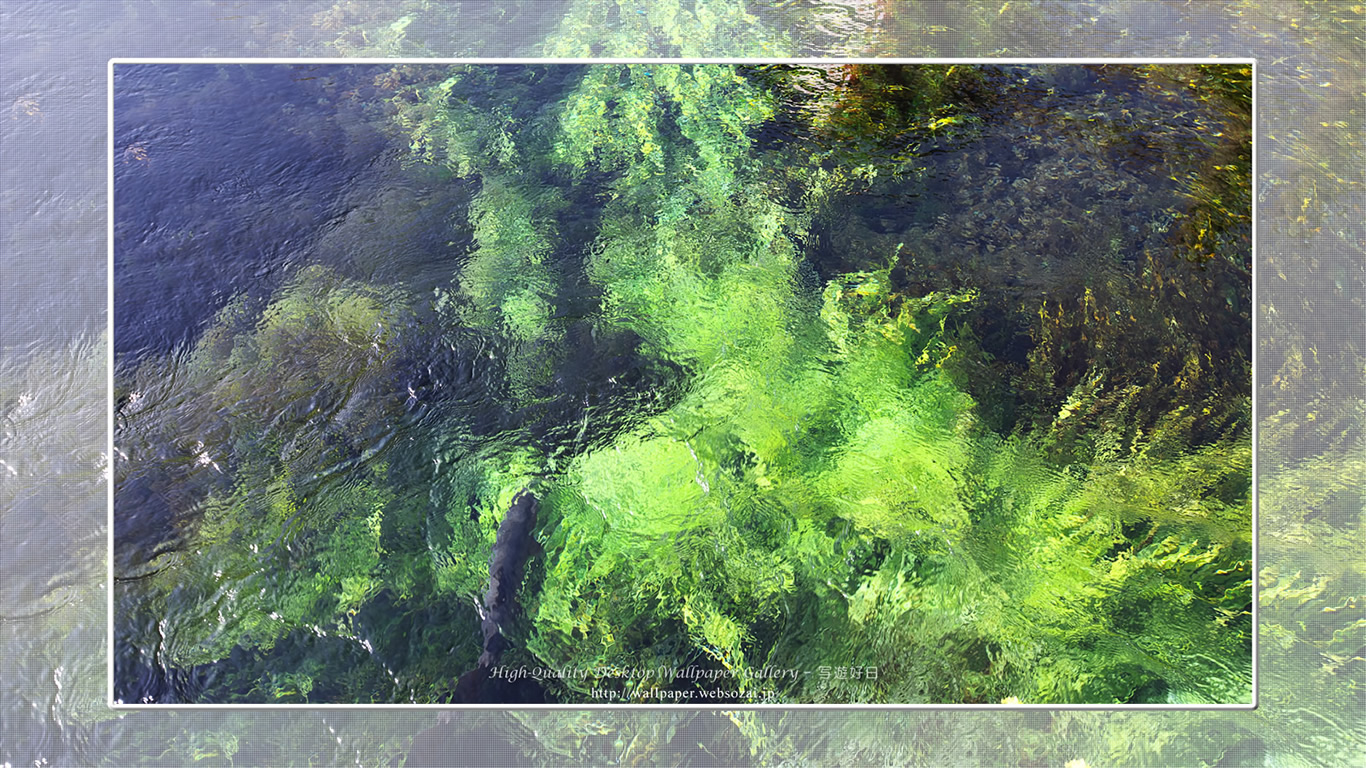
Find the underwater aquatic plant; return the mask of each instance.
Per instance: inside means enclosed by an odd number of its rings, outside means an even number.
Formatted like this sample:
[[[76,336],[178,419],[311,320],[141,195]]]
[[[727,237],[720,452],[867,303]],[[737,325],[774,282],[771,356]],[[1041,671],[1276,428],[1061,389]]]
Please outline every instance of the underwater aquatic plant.
[[[192,353],[197,403],[214,403],[215,434],[232,438],[231,481],[211,486],[186,535],[206,547],[148,583],[144,609],[184,615],[177,665],[212,663],[240,649],[277,649],[318,631],[368,650],[349,687],[380,679],[381,697],[435,701],[451,695],[457,671],[476,669],[498,530],[526,487],[536,486],[538,554],[500,568],[496,592],[516,593],[519,605],[496,623],[499,651],[512,662],[557,669],[653,669],[651,676],[571,675],[543,681],[550,698],[579,702],[610,693],[614,701],[935,702],[1246,701],[1250,674],[1250,454],[1245,383],[1211,359],[1219,347],[1176,309],[1171,294],[1201,285],[1184,272],[1135,293],[1114,237],[1105,269],[1061,285],[1068,291],[993,321],[1008,293],[980,265],[944,272],[897,232],[855,237],[857,225],[835,225],[853,196],[914,188],[920,156],[854,140],[875,122],[893,123],[892,140],[965,148],[979,141],[978,71],[867,72],[823,92],[804,92],[778,68],[628,64],[578,68],[454,68],[441,83],[401,88],[394,117],[417,162],[440,163],[470,188],[469,249],[450,260],[450,282],[435,301],[442,344],[477,349],[486,387],[507,398],[477,420],[457,405],[435,411],[432,471],[401,473],[365,447],[404,400],[382,394],[396,356],[395,318],[377,291],[317,268],[306,271],[259,314],[235,304]],[[278,651],[218,690],[223,698],[329,696]],[[621,355],[661,391],[631,391],[609,375],[564,398],[572,356]],[[430,617],[446,657],[399,647],[392,637]],[[771,130],[791,119],[820,141],[781,141]],[[826,119],[839,104],[858,105],[869,124]],[[816,247],[833,233],[848,253],[822,259]],[[213,592],[214,568],[246,590]],[[1222,311],[1218,295],[1191,299],[1206,313]],[[535,84],[561,97],[539,104]]]
[[[877,676],[785,684],[780,695],[796,701],[991,701],[1014,695],[1033,701],[1124,701],[1179,687],[1185,696],[1217,701],[1246,695],[1248,451],[1237,432],[1192,454],[1182,447],[1194,437],[1184,402],[1229,408],[1219,395],[1192,388],[1199,368],[1186,371],[1174,411],[1144,416],[1133,404],[1163,397],[1153,384],[1115,370],[1103,405],[1095,359],[1088,380],[1051,380],[1040,392],[1071,394],[1053,419],[1022,436],[998,438],[977,419],[979,404],[960,388],[985,355],[971,334],[974,294],[907,296],[893,288],[892,268],[837,276],[818,289],[804,273],[800,243],[825,202],[855,179],[798,162],[791,175],[809,187],[809,208],[794,210],[763,194],[735,194],[740,189],[767,189],[750,175],[791,149],[757,148],[750,135],[777,113],[769,71],[756,78],[735,68],[628,65],[588,69],[565,104],[553,155],[569,196],[577,180],[607,174],[609,194],[583,269],[601,293],[598,333],[628,333],[642,340],[642,354],[679,366],[688,379],[677,400],[645,423],[558,465],[543,500],[546,561],[532,602],[526,649],[555,666],[644,668],[670,661],[675,675],[643,682],[558,679],[559,696],[581,697],[605,685],[637,698],[698,682],[675,676],[688,663],[708,670],[733,697],[756,693],[753,670],[782,661],[804,669],[840,667],[856,649],[876,661]],[[1156,598],[1216,607],[1115,624],[1102,615],[1128,616]],[[1180,650],[1198,625],[1229,666],[1190,671],[1200,660]],[[932,130],[971,118],[936,117],[934,100],[906,107]],[[1176,580],[1155,598],[1150,586],[1158,573]],[[1189,594],[1172,589],[1197,575],[1204,587]],[[954,651],[934,656],[906,651],[917,644]],[[1091,309],[1076,317],[1111,317]]]

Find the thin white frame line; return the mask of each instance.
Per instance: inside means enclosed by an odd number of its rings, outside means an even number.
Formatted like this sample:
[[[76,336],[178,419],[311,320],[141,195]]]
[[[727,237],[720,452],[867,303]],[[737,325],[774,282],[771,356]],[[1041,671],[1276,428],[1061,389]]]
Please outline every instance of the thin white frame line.
[[[167,709],[362,709],[382,711],[403,710],[583,710],[629,711],[644,710],[677,711],[782,710],[873,711],[910,710],[973,711],[1187,711],[1256,710],[1259,705],[1259,620],[1258,545],[1259,537],[1257,383],[1257,151],[1258,127],[1256,57],[1174,57],[898,58],[855,57],[845,58],[533,58],[242,58],[116,57],[108,60],[107,93],[108,208],[107,212],[108,256],[107,272],[108,442],[108,527],[107,707],[123,711]],[[1018,66],[1042,64],[1091,65],[1133,65],[1166,64],[1220,65],[1249,64],[1252,69],[1250,204],[1251,225],[1251,324],[1252,560],[1250,578],[1252,585],[1251,704],[763,704],[759,703],[675,704],[623,703],[619,704],[381,703],[204,703],[146,704],[117,702],[114,698],[114,491],[115,466],[114,425],[114,67],[120,65],[358,65],[447,65],[620,65],[624,64],[681,65],[786,65],[828,67],[852,64],[893,65],[925,65],[946,64]]]
[[[632,57],[595,59],[587,58],[295,58],[291,57],[261,58],[202,58],[116,57],[108,60],[113,65],[140,64],[221,65],[228,64],[255,65],[259,64],[338,65],[417,65],[456,66],[468,64],[479,65],[619,65],[623,64],[702,65],[759,64],[833,66],[853,64],[896,65],[972,64],[993,65],[1057,64],[1080,65],[1120,64],[1131,65],[1162,64],[1256,64],[1254,57],[1170,57],[1164,58],[1108,57],[962,58],[929,58],[917,59],[862,57],[838,58],[761,58],[757,57],[689,58]]]
[[[1251,409],[1251,477],[1252,525],[1250,578],[1252,587],[1252,663],[1251,667],[1252,703],[1251,709],[1256,709],[1260,704],[1259,673],[1259,609],[1259,512],[1258,449],[1259,420],[1258,403],[1258,328],[1259,322],[1257,285],[1258,171],[1258,154],[1259,114],[1257,98],[1258,84],[1257,59],[1251,59],[1250,147],[1251,165],[1248,191],[1251,221],[1250,268],[1250,302],[1248,310],[1251,327],[1251,348],[1250,352],[1251,378],[1250,387]]]
[[[106,332],[106,397],[108,412],[106,421],[107,435],[107,541],[107,610],[106,673],[107,679],[106,696],[109,707],[114,708],[115,596],[115,526],[114,503],[118,456],[114,442],[116,409],[114,382],[114,287],[114,223],[115,217],[114,194],[114,78],[115,60],[111,59],[107,66],[107,93],[106,148],[107,156],[106,257],[107,261]]]

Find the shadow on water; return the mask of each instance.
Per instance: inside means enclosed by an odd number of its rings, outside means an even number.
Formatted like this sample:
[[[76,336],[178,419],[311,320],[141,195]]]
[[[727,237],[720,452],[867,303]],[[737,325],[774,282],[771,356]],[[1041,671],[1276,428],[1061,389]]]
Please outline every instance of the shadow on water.
[[[1212,316],[1232,321],[1203,331],[1207,345],[1225,359],[1250,359],[1250,308],[1244,298],[1250,283],[1250,218],[1246,216],[1249,123],[1245,105],[1237,102],[1233,71],[1208,77],[1126,66],[1022,66],[866,68],[844,65],[777,70],[796,73],[799,95],[762,134],[766,147],[798,146],[827,158],[828,169],[862,168],[854,192],[816,220],[804,249],[823,281],[844,273],[887,269],[896,292],[914,297],[937,291],[977,290],[985,303],[1005,309],[991,318],[980,312],[974,330],[986,354],[1022,372],[1036,342],[1039,306],[1068,306],[1102,290],[1123,294],[1167,290],[1173,316],[1198,329]],[[999,386],[994,392],[975,391],[985,403],[998,403],[992,426],[1010,431],[1016,406]],[[842,111],[825,115],[820,98],[801,99],[801,91],[838,94]],[[936,87],[945,103],[927,114],[921,94]],[[898,130],[872,130],[885,124]]]
[[[375,78],[381,67],[339,67],[322,76],[309,75],[304,67],[138,65],[116,68],[114,141],[115,207],[115,352],[123,366],[150,354],[163,354],[194,337],[229,299],[245,289],[264,297],[300,264],[318,236],[337,215],[349,189],[369,187],[391,153],[354,94]]]

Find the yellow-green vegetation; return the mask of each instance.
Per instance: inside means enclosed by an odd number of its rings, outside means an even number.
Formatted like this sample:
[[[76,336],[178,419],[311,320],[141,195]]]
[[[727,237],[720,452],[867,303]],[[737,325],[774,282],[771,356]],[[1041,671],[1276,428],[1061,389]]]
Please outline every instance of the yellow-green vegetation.
[[[375,388],[385,386],[399,316],[384,293],[350,280],[323,266],[306,267],[257,317],[244,297],[229,303],[191,352],[184,368],[206,401],[187,413],[211,414],[238,434],[256,440],[263,431],[286,441],[280,460],[293,461],[292,452],[321,450],[320,441],[289,440],[300,422],[321,430],[342,417],[353,426],[377,427],[392,404],[372,396]]]
[[[718,0],[702,3],[688,3],[671,0],[643,4],[621,0],[583,0],[571,4],[557,26],[540,46],[541,56],[563,58],[672,56],[691,57],[725,56],[779,57],[792,54],[790,36],[778,30],[766,28],[755,12],[754,4],[738,0]]]
[[[451,223],[469,234],[434,302],[424,349],[407,346],[399,329],[422,313],[401,309],[390,294],[318,266],[304,269],[259,310],[245,298],[230,304],[187,357],[189,411],[208,445],[184,446],[186,473],[199,481],[196,507],[180,519],[182,547],[151,560],[138,611],[178,622],[164,657],[176,668],[225,662],[232,670],[205,695],[220,700],[442,700],[479,654],[479,615],[500,517],[525,488],[538,496],[537,553],[518,592],[504,663],[572,671],[542,682],[551,700],[636,702],[919,703],[1247,702],[1251,695],[1251,464],[1246,285],[1239,282],[1238,198],[1201,200],[1219,259],[1179,259],[1179,235],[1109,220],[1131,179],[1096,181],[1095,239],[1076,253],[1023,253],[1018,230],[1050,206],[1013,181],[984,211],[938,209],[943,229],[985,239],[1004,253],[936,262],[921,226],[893,232],[898,207],[867,225],[858,199],[922,195],[931,155],[986,156],[987,89],[998,88],[1023,111],[1039,89],[1083,90],[1090,77],[1187,89],[1194,72],[936,67],[919,68],[630,65],[452,68],[438,78],[396,73],[392,123],[414,163],[441,165],[472,197]],[[1122,130],[1063,111],[1033,111],[1066,161],[1039,151],[1042,183],[1059,190],[1075,168],[1090,182],[1094,156],[1122,144]],[[395,422],[430,406],[407,382],[446,348],[478,374],[477,402],[431,403],[430,446],[401,435],[402,451],[388,450]],[[1074,243],[1082,223],[1031,231],[1028,247]],[[1004,264],[1051,288],[1044,297],[1012,288]],[[1031,148],[999,155],[1023,175]],[[1207,146],[1173,162],[1197,170]],[[737,719],[736,728],[762,740],[760,724]],[[349,667],[342,680],[324,680],[340,657]],[[143,418],[126,391],[128,425]],[[1225,77],[1234,105],[1243,80]]]
[[[422,501],[395,491],[382,450],[399,412],[391,378],[399,311],[387,294],[320,266],[305,267],[268,305],[254,313],[245,297],[231,301],[180,364],[179,377],[165,377],[164,362],[152,360],[131,375],[132,385],[151,388],[127,393],[120,414],[132,455],[122,475],[160,489],[173,481],[198,490],[202,498],[173,518],[178,546],[152,558],[126,586],[134,631],[147,632],[164,622],[159,639],[140,637],[135,646],[155,650],[160,663],[180,668],[211,664],[245,648],[267,653],[286,637],[341,645],[368,658],[371,644],[354,622],[357,614],[383,590],[400,603],[452,585],[451,563],[433,563],[413,526],[426,516]],[[308,701],[318,675],[330,675],[316,658],[291,668],[263,670],[257,678],[234,676],[219,682],[220,695],[230,700]],[[181,461],[160,468],[136,449],[183,430],[198,437]],[[381,696],[382,670],[361,668],[352,683]],[[169,387],[168,414],[143,406],[144,398],[164,397]],[[477,591],[478,567],[462,579],[466,595]]]
[[[470,206],[469,219],[476,245],[452,291],[439,292],[437,307],[454,321],[485,329],[496,329],[506,340],[514,393],[525,400],[551,379],[559,352],[560,330],[550,319],[557,313],[557,294],[564,277],[556,272],[556,221],[567,205],[557,189],[543,185],[538,177],[545,165],[535,146],[517,148],[512,135],[544,134],[546,118],[532,113],[531,94],[536,75],[505,68],[466,67],[425,92],[420,103],[400,112],[400,123],[410,132],[414,159],[445,164],[461,178],[478,182],[481,190]],[[472,100],[466,94],[497,88],[497,98]]]
[[[1121,288],[1087,287],[1037,312],[1031,363],[1015,374],[1047,411],[1000,436],[981,422],[971,377],[991,360],[971,331],[983,301],[974,289],[908,294],[899,247],[863,270],[815,281],[800,245],[833,199],[890,178],[913,177],[915,155],[888,153],[860,138],[888,128],[875,142],[973,142],[972,90],[981,87],[981,74],[944,66],[896,73],[856,66],[824,91],[784,91],[806,75],[734,67],[635,65],[583,69],[548,123],[540,113],[522,139],[494,130],[492,150],[450,150],[467,134],[444,126],[501,125],[503,107],[478,109],[445,82],[399,113],[423,154],[485,184],[471,212],[478,245],[456,282],[470,306],[500,307],[501,314],[465,314],[467,321],[523,341],[534,338],[556,289],[541,266],[562,200],[579,198],[590,180],[607,191],[581,270],[600,295],[593,332],[637,338],[644,358],[669,363],[684,378],[680,393],[666,408],[600,446],[549,463],[556,471],[541,481],[544,567],[528,582],[526,648],[538,662],[558,668],[668,668],[657,676],[554,680],[552,694],[582,701],[594,687],[648,700],[666,690],[722,689],[735,700],[762,693],[790,701],[1106,702],[1117,701],[1246,701],[1250,695],[1250,459],[1246,364],[1219,371],[1192,331],[1166,322],[1180,313],[1163,291],[1132,300]],[[755,140],[782,109],[807,121],[819,141],[796,149]],[[553,189],[530,196],[507,197],[508,157],[519,158]],[[764,669],[854,669],[861,673],[765,680]],[[504,259],[490,280],[483,260],[508,251],[516,236],[521,269]],[[1136,361],[1125,352],[1157,334],[1155,360]],[[779,199],[787,183],[806,188],[798,207]],[[507,288],[523,278],[538,286],[531,295]],[[444,130],[448,148],[427,149]]]
[[[296,496],[286,475],[260,488],[245,483],[223,498],[210,498],[193,535],[194,550],[164,555],[152,563],[151,589],[165,591],[163,610],[176,629],[165,652],[168,662],[184,668],[225,658],[237,645],[269,650],[284,632],[306,628],[319,633],[348,632],[348,619],[380,586],[382,548],[380,538],[386,508],[394,501],[392,494],[371,484],[343,490],[330,489],[318,502]]]

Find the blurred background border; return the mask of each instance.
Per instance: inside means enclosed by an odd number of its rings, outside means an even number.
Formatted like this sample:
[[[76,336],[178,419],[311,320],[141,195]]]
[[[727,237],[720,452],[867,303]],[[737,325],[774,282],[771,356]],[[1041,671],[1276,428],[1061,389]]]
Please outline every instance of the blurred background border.
[[[0,550],[0,765],[615,764],[647,755],[632,746],[644,739],[660,745],[643,764],[1152,765],[1350,765],[1366,752],[1366,569],[1363,565],[1363,344],[1366,334],[1362,126],[1366,4],[1345,0],[1071,0],[910,1],[868,0],[516,0],[511,2],[135,0],[6,0],[0,4]],[[106,708],[107,586],[107,59],[114,57],[471,57],[567,57],[1251,57],[1257,59],[1257,412],[1258,416],[1260,706],[1255,711],[544,711],[204,710],[116,712]]]

